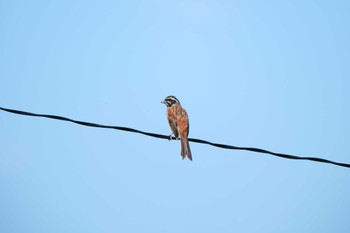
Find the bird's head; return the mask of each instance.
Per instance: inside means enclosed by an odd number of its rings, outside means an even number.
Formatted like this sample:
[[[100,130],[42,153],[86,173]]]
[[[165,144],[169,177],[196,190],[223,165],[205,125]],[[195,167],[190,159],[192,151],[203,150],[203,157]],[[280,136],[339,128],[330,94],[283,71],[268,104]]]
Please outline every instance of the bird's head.
[[[166,105],[167,107],[171,107],[173,105],[177,103],[179,104],[180,103],[178,99],[174,96],[169,96],[165,98],[164,101],[160,102]]]

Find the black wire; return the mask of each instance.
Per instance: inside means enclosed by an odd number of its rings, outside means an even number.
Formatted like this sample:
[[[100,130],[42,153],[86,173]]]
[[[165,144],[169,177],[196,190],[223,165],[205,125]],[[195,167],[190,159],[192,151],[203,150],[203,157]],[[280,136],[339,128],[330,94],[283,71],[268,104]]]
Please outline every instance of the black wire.
[[[11,113],[29,116],[49,118],[57,120],[72,122],[78,124],[91,127],[104,128],[119,130],[137,133],[153,137],[164,139],[170,139],[169,136],[165,135],[158,134],[146,132],[127,127],[113,126],[103,125],[94,123],[75,120],[60,116],[43,114],[39,114],[16,110],[0,107],[0,110],[6,111]],[[350,168],[350,164],[336,162],[320,158],[314,157],[303,157],[273,152],[262,149],[249,147],[240,147],[229,145],[214,143],[208,141],[192,138],[187,139],[192,142],[211,145],[217,147],[226,149],[239,150],[251,151],[259,153],[263,153],[272,155],[284,158],[298,160],[307,160],[324,163],[327,163],[339,166]],[[174,136],[172,139],[176,139]]]

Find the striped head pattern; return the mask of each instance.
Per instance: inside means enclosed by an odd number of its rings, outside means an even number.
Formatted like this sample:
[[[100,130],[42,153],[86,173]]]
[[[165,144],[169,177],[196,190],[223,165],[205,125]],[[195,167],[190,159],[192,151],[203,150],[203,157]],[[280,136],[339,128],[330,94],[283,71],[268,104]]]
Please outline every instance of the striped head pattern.
[[[165,98],[164,101],[160,102],[166,105],[167,107],[171,107],[173,104],[180,103],[178,99],[174,96],[169,96]]]

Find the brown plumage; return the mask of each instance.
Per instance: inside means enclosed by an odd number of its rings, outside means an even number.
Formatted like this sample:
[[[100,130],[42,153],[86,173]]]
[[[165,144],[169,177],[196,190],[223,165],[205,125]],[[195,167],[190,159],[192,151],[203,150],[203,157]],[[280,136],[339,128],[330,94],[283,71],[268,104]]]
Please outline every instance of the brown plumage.
[[[167,116],[170,127],[172,131],[173,132],[170,136],[170,140],[173,133],[177,139],[180,135],[181,145],[181,155],[183,159],[187,156],[192,162],[192,156],[188,140],[189,128],[189,122],[188,115],[186,111],[181,105],[178,99],[174,96],[167,96],[164,101],[162,101],[167,107]]]

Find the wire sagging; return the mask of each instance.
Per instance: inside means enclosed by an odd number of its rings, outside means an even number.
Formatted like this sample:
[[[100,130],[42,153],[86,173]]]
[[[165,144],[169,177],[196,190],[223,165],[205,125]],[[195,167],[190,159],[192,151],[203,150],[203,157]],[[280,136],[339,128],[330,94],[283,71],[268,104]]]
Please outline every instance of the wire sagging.
[[[152,137],[170,140],[169,136],[137,130],[132,128],[116,126],[112,126],[93,123],[75,120],[68,118],[60,116],[43,114],[39,114],[17,110],[9,109],[1,107],[0,106],[0,110],[16,114],[28,116],[49,118],[52,119],[71,122],[77,124],[92,127],[112,129],[131,132],[133,133],[137,133],[145,135]],[[325,163],[331,164],[348,168],[350,168],[350,164],[337,162],[332,161],[321,158],[313,157],[304,157],[286,154],[281,153],[277,153],[262,149],[250,147],[241,147],[210,142],[201,139],[189,138],[188,140],[192,142],[211,145],[217,147],[226,149],[252,151],[252,152],[268,154],[275,156],[284,158],[288,159],[301,160],[307,160],[316,162]],[[171,138],[175,140],[177,138],[173,137]]]

